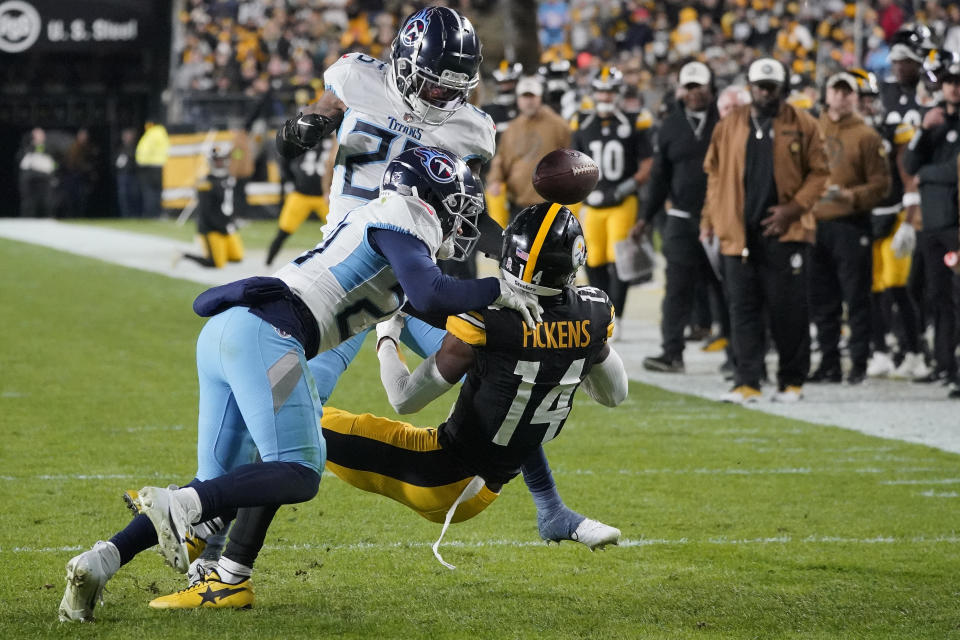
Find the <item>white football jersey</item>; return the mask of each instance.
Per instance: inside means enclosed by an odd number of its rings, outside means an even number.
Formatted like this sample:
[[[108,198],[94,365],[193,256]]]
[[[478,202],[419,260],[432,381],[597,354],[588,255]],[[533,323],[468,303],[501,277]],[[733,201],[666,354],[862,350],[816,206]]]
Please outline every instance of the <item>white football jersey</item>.
[[[282,280],[305,302],[319,325],[320,342],[319,351],[325,351],[383,320],[388,318],[402,306],[405,297],[389,262],[370,245],[367,236],[368,228],[381,228],[409,233],[424,242],[435,261],[443,240],[440,221],[431,208],[419,198],[389,192],[375,200],[354,209],[326,234],[323,242],[280,269],[274,276]]]
[[[466,162],[479,157],[486,164],[495,152],[495,125],[486,113],[471,105],[465,105],[442,125],[433,126],[413,121],[397,89],[390,81],[389,64],[364,54],[351,53],[343,56],[324,72],[325,89],[332,92],[348,106],[336,135],[339,145],[330,193],[330,205],[324,234],[330,232],[348,211],[376,197],[387,163],[400,153],[416,146],[433,146],[452,151]]]

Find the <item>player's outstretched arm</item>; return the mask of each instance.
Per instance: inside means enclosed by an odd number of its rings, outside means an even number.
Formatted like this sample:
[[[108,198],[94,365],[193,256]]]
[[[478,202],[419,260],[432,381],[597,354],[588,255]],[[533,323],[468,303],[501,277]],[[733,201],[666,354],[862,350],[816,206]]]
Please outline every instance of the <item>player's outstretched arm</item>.
[[[399,356],[397,343],[403,322],[399,314],[377,326],[377,353],[380,364],[381,380],[391,405],[399,415],[415,413],[450,389],[466,372],[475,360],[472,348],[454,336],[447,334],[438,352],[429,356],[411,373]]]
[[[346,106],[331,90],[322,95],[318,101],[308,106],[294,118],[287,120],[277,133],[276,142],[278,151],[282,157],[290,159],[301,155],[318,144],[325,137],[330,133],[338,129],[342,121]]]
[[[628,391],[628,380],[624,365],[616,351],[607,344],[599,354],[589,373],[582,382],[582,387],[589,396],[604,406],[615,407],[626,399]]]

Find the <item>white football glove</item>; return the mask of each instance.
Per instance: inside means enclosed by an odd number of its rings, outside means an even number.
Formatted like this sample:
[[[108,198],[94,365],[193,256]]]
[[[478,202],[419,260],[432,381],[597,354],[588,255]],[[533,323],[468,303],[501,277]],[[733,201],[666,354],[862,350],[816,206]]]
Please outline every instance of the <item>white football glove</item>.
[[[403,313],[397,313],[389,319],[381,322],[376,325],[376,332],[377,338],[376,345],[379,350],[382,338],[388,338],[393,340],[395,345],[399,345],[399,340],[404,324]]]
[[[520,291],[511,287],[507,282],[499,279],[500,291],[500,295],[493,303],[496,305],[516,310],[521,314],[525,322],[531,329],[535,328],[537,322],[542,320],[542,310],[535,295]]]
[[[916,246],[916,233],[914,227],[904,220],[900,225],[893,237],[891,244],[892,249],[896,258],[904,258],[912,254]]]

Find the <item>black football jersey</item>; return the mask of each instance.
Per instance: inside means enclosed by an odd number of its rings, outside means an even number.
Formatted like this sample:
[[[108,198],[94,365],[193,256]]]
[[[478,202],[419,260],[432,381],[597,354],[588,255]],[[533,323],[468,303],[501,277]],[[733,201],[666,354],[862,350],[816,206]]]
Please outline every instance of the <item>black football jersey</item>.
[[[897,162],[896,148],[900,145],[908,143],[919,128],[927,108],[919,104],[915,93],[904,91],[898,83],[893,82],[884,84],[881,88],[881,97],[885,114],[883,123],[879,129],[889,159],[891,175],[891,189],[878,207],[888,207],[897,205],[902,199],[904,189]]]
[[[324,139],[318,147],[309,150],[301,156],[283,161],[283,169],[285,180],[292,181],[296,192],[309,196],[320,196],[324,195],[323,186],[323,181],[330,151],[333,145],[333,136]]]
[[[613,305],[603,291],[590,287],[567,287],[558,304],[544,307],[542,322],[532,331],[523,321],[519,313],[509,309],[491,308],[449,317],[446,330],[475,347],[476,359],[459,394],[452,415],[439,429],[439,442],[474,472],[488,481],[504,483],[518,474],[521,466],[534,450],[559,434],[572,407],[574,394],[612,332]]]
[[[590,155],[600,168],[600,179],[594,191],[590,193],[584,201],[586,205],[597,208],[617,206],[623,201],[615,197],[616,187],[638,171],[640,161],[651,156],[653,151],[648,132],[651,122],[649,114],[645,112],[638,115],[628,115],[616,110],[608,116],[602,117],[594,113],[581,118],[581,114],[576,115],[570,123],[573,130],[571,146],[575,149]]]
[[[237,179],[231,176],[217,176],[209,175],[198,187],[197,227],[200,234],[216,232],[226,234],[234,233],[236,228],[233,216],[236,199],[238,192]]]

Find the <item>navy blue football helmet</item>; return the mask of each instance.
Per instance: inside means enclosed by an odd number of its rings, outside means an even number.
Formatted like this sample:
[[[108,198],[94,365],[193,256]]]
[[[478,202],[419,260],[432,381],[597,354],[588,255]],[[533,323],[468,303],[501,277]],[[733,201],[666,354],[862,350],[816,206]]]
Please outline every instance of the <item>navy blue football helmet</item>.
[[[415,196],[427,203],[437,214],[445,240],[450,244],[450,253],[439,257],[461,261],[467,260],[480,236],[477,222],[485,206],[482,187],[465,162],[454,153],[435,147],[416,147],[398,155],[387,166],[381,184],[381,191],[393,191],[406,196]]]
[[[398,90],[413,116],[426,124],[441,125],[465,104],[470,93],[479,83],[479,67],[482,59],[480,41],[470,21],[454,10],[444,7],[427,7],[410,15],[403,23],[392,45],[391,70]]]

